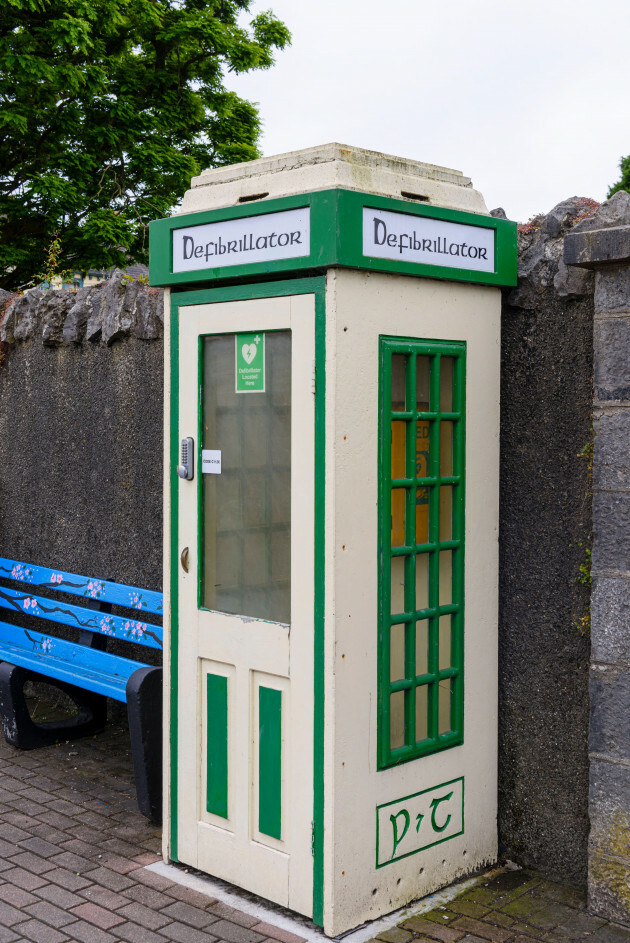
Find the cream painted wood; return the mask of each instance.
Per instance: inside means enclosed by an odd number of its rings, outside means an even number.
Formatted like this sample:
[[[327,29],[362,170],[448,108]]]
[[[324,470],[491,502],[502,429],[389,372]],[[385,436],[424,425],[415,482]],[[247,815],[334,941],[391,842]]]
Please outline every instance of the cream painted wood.
[[[327,275],[326,514],[325,721],[324,929],[333,936],[444,886],[461,875],[496,860],[497,730],[497,615],[500,292],[494,288],[335,269]],[[377,548],[379,335],[467,342],[465,586],[465,699],[464,744],[387,770],[377,771]],[[465,778],[465,829],[462,835],[376,869],[376,807],[460,777]]]
[[[290,329],[292,337],[291,506],[292,532],[291,557],[292,592],[290,626],[197,609],[197,534],[198,530],[197,477],[201,468],[198,442],[195,480],[179,482],[180,515],[179,548],[189,547],[189,573],[179,567],[179,654],[178,859],[303,914],[312,915],[313,858],[311,852],[313,793],[314,409],[313,383],[314,347],[314,295],[298,296],[190,306],[180,308],[180,437],[198,434],[198,343],[201,335]],[[262,685],[282,690],[282,839],[278,841],[257,832],[257,791],[258,687]],[[206,812],[205,679],[208,672],[228,676],[228,820]]]

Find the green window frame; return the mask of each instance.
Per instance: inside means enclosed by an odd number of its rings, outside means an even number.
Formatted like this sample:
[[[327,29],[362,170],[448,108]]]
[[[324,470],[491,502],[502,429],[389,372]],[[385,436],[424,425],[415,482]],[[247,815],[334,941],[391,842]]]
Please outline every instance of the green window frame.
[[[381,337],[379,389],[379,642],[378,769],[382,769],[461,744],[463,734],[465,418],[466,342],[457,342]]]

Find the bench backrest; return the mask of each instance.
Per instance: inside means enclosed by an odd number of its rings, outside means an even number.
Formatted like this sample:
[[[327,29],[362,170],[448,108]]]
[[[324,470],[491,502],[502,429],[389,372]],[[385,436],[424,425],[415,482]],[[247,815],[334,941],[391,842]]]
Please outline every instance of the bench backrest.
[[[0,577],[25,585],[18,590],[0,586],[0,607],[9,610],[39,617],[50,621],[160,649],[162,648],[162,627],[153,621],[147,622],[141,617],[146,613],[161,616],[163,612],[163,598],[161,593],[97,578],[92,578],[0,557]],[[37,587],[81,597],[88,603],[87,607],[60,602],[53,597],[36,595],[30,591],[30,587]],[[107,604],[107,610],[112,604],[133,611],[131,618],[95,610],[95,603]]]

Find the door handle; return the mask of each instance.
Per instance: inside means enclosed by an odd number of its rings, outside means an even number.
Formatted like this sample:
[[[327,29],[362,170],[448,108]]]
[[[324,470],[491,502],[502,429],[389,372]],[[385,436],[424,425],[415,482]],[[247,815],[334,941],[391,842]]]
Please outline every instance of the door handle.
[[[187,574],[189,571],[189,548],[185,547],[182,551],[180,557],[180,561],[183,569]]]

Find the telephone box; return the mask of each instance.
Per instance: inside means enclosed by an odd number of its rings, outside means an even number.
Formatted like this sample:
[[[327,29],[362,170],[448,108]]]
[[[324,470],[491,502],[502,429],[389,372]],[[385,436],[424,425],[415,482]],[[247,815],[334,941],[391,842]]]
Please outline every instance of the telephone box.
[[[397,908],[497,859],[497,572],[499,432],[500,286],[516,284],[516,226],[489,215],[481,196],[458,171],[334,144],[204,172],[193,180],[179,213],[151,225],[150,283],[166,287],[165,580],[167,622],[164,857],[199,869],[309,917],[333,936]]]

